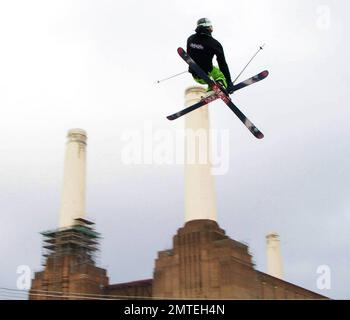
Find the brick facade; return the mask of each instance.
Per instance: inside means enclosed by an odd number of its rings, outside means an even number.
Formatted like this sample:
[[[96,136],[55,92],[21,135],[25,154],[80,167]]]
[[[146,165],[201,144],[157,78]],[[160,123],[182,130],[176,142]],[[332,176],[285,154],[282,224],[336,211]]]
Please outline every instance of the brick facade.
[[[110,285],[106,270],[96,267],[93,262],[83,263],[73,255],[59,256],[48,256],[44,271],[36,273],[32,285],[30,299],[76,299],[80,296],[73,293],[83,294],[84,297],[97,298],[125,299],[146,298],[154,298],[217,299],[328,299],[320,295],[287,282],[270,276],[256,270],[247,246],[229,238],[216,222],[209,220],[197,220],[186,223],[184,227],[180,228],[174,237],[172,249],[159,252],[155,264],[153,279]],[[55,295],[55,291],[61,293]]]
[[[108,286],[109,281],[106,270],[97,267],[90,263],[82,263],[73,256],[68,255],[59,257],[52,256],[47,258],[47,262],[44,270],[40,272],[35,273],[35,278],[33,279],[29,299],[34,300],[67,299],[77,299],[81,296],[86,297],[94,297],[103,294],[103,288]]]
[[[153,286],[153,296],[167,298],[196,298],[219,299],[321,299],[325,297],[255,270],[253,262],[247,246],[229,238],[216,222],[208,220],[189,221],[184,227],[179,229],[173,240],[173,249],[159,252],[155,266]]]

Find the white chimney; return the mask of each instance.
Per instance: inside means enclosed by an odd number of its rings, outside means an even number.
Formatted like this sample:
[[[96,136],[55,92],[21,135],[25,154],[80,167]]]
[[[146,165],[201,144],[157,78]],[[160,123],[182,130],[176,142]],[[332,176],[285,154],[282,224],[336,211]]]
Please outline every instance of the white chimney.
[[[211,157],[209,127],[209,121],[208,106],[204,106],[190,113],[185,116],[185,207],[185,221],[200,220],[212,220],[216,221],[217,217],[215,201],[214,179],[211,173]],[[189,106],[199,102],[206,92],[204,87],[189,87],[185,92],[185,105]]]
[[[64,173],[61,208],[59,226],[60,228],[71,227],[74,223],[74,219],[80,218],[84,218],[85,214],[85,207],[86,161],[86,146],[87,136],[85,131],[81,129],[73,129],[68,132],[68,138],[65,158]]]
[[[283,279],[283,268],[281,250],[279,235],[275,232],[271,232],[266,236],[267,244],[267,273],[272,276],[281,279]]]

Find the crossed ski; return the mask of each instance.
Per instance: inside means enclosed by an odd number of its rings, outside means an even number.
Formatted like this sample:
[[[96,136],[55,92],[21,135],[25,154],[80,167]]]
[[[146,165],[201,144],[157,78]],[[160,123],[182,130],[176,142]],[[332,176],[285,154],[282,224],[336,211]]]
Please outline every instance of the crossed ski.
[[[205,97],[200,101],[199,102],[180,111],[167,117],[168,120],[175,120],[195,110],[216,100],[220,98],[215,92]],[[234,92],[260,81],[264,79],[268,76],[269,72],[265,70],[257,75],[246,80],[234,86],[233,90]]]
[[[225,103],[236,115],[248,129],[256,138],[261,139],[265,136],[263,134],[234,104],[229,96],[221,87],[221,86],[211,79],[209,77],[193,60],[182,48],[178,48],[178,53],[182,58],[198,76],[204,80],[210,87],[214,92],[213,94],[206,97],[197,103],[183,110],[172,115],[167,117],[170,120],[174,120],[209,103],[221,98]],[[264,79],[269,75],[268,71],[263,71],[257,75],[238,84],[234,88],[234,92]]]

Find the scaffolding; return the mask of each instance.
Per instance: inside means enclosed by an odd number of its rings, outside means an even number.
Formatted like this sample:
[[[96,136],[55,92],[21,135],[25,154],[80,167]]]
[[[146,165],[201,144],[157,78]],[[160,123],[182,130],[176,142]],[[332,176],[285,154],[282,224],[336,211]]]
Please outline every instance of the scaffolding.
[[[42,265],[46,266],[49,257],[55,261],[64,256],[72,256],[77,264],[96,264],[97,253],[99,252],[99,241],[101,238],[100,234],[94,230],[94,223],[82,218],[74,219],[74,224],[70,227],[47,231],[41,233],[43,237],[43,258]]]

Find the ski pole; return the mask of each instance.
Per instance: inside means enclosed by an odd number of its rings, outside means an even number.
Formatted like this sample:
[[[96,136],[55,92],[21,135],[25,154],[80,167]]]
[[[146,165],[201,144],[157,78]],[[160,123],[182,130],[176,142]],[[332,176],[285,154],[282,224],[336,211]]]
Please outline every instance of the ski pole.
[[[262,49],[263,51],[263,49],[265,45],[264,43],[262,46],[260,46],[258,50],[254,55],[243,69],[239,74],[235,80],[234,79],[233,84],[235,84],[235,83],[238,79],[243,73],[249,65],[258,54]]]
[[[158,84],[162,82],[164,82],[171,79],[179,76],[188,72],[188,70],[185,71],[180,73],[169,77],[161,80],[156,81],[157,85]]]

